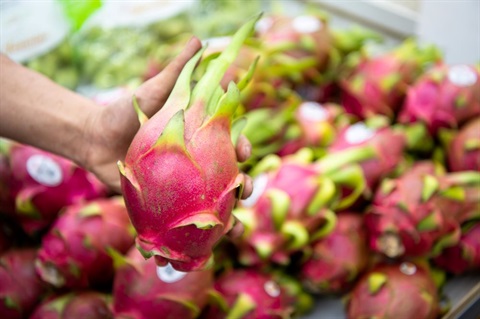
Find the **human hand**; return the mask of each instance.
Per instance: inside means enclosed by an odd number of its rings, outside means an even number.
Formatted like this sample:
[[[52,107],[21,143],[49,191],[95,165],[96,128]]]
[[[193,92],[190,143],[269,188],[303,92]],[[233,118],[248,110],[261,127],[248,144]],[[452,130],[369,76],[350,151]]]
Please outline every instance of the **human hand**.
[[[83,166],[94,173],[102,181],[115,192],[120,192],[120,176],[117,165],[118,160],[124,161],[128,148],[140,126],[137,115],[133,107],[131,95],[127,95],[105,107],[99,108],[90,114],[86,129],[89,142],[81,152],[85,156],[81,161]],[[161,72],[141,85],[134,93],[142,110],[149,118],[159,111],[166,101],[183,67],[195,54],[201,47],[200,41],[196,38],[192,38],[181,53]],[[239,161],[244,161],[250,156],[251,146],[247,138],[241,135],[236,145],[237,157]],[[253,188],[251,178],[245,175],[245,183],[242,197],[247,198],[251,193]]]

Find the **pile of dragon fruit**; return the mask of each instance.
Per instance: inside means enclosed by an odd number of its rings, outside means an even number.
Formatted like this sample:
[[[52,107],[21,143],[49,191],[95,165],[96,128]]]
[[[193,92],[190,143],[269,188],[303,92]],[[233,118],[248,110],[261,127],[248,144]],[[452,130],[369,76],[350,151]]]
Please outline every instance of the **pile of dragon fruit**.
[[[389,51],[373,54],[365,47],[379,37],[363,29],[332,30],[324,17],[313,15],[292,17],[272,15],[251,19],[230,38],[213,39],[185,66],[164,108],[148,120],[133,97],[132,102],[142,124],[124,161],[118,163],[123,195],[112,194],[90,173],[66,159],[11,141],[0,142],[0,318],[120,318],[125,319],[180,318],[300,318],[310,312],[317,298],[331,294],[343,300],[346,318],[438,318],[446,311],[443,286],[453,276],[480,272],[480,67],[472,65],[447,65],[438,49],[408,40]],[[252,142],[252,157],[238,164],[234,145],[242,133]],[[241,199],[245,178],[241,171],[253,177],[254,191],[248,199]]]

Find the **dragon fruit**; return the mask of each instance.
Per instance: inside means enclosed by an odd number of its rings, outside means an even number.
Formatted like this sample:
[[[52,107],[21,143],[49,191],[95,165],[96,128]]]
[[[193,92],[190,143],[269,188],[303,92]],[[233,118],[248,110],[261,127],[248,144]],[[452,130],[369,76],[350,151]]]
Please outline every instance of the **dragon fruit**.
[[[216,281],[214,287],[219,296],[217,296],[218,306],[209,308],[201,318],[215,319],[224,318],[237,318],[241,319],[268,318],[274,319],[289,318],[295,313],[299,313],[308,309],[311,302],[310,297],[302,291],[300,285],[293,279],[277,273],[269,274],[253,269],[238,269],[229,271],[221,275]]]
[[[289,77],[297,81],[305,78],[310,79],[314,79],[319,76],[319,72],[325,69],[328,63],[330,50],[332,45],[332,39],[328,25],[326,20],[321,17],[313,15],[303,15],[295,17],[291,17],[284,15],[272,15],[262,18],[256,25],[257,36],[263,45],[269,50],[277,53],[276,60],[278,64],[276,68],[280,75]]]
[[[468,120],[480,115],[480,71],[473,66],[463,65],[454,65],[450,66],[443,64],[439,64],[421,76],[415,84],[409,88],[406,99],[398,118],[401,123],[423,122],[434,136],[441,128],[458,128]]]
[[[47,234],[42,239],[42,244],[35,263],[36,269],[43,280],[57,287],[78,288],[85,288],[91,286],[99,287],[110,282],[113,277],[113,261],[109,254],[107,249],[114,249],[124,254],[134,243],[134,235],[122,197],[114,197],[107,199],[101,199],[82,204],[73,205],[66,208],[54,223]]]
[[[105,196],[107,192],[106,187],[91,173],[86,171],[68,160],[50,153],[29,146],[11,143],[7,150],[9,172],[2,173],[2,176],[7,176],[6,180],[0,182],[10,193],[3,197],[7,197],[7,207],[14,207],[14,211],[6,212],[13,215],[13,218],[17,220],[28,234],[33,235],[47,228],[57,216],[61,208],[76,203]]]
[[[47,291],[47,287],[36,274],[34,266],[34,261],[38,252],[34,249],[29,248],[27,249],[13,249],[6,252],[0,256],[0,317],[13,319],[18,318],[26,318],[31,312],[39,301],[40,297]]]
[[[342,212],[337,214],[337,223],[335,228],[332,233],[312,244],[312,254],[301,267],[300,272],[300,277],[305,287],[312,292],[321,293],[340,293],[349,289],[353,283],[366,267],[369,255],[366,233],[363,223],[363,216],[356,212]]]
[[[408,86],[413,83],[423,70],[424,66],[429,62],[431,63],[439,60],[439,55],[438,50],[433,47],[421,48],[412,40],[407,40],[400,46],[392,51],[376,57],[362,59],[350,74],[340,81],[343,90],[342,99],[342,103],[347,111],[363,119],[379,114],[393,118],[403,102]]]
[[[441,254],[441,255],[433,259],[435,265],[454,274],[462,274],[468,271],[476,271],[480,270],[480,223],[477,221],[469,223],[462,227],[462,235],[457,245],[445,249]]]
[[[308,162],[308,158],[302,158],[306,153],[309,158],[311,153],[302,151],[282,159],[273,155],[268,156],[256,166],[254,185],[254,191],[249,199],[241,201],[239,205],[234,211],[234,215],[241,221],[245,228],[244,234],[239,238],[235,240],[240,252],[240,262],[247,265],[255,265],[270,261],[282,264],[287,264],[291,254],[301,249],[313,240],[329,233],[335,225],[335,214],[327,208],[334,199],[336,189],[332,181],[327,178],[322,178],[321,174]],[[259,171],[263,165],[266,170]]]
[[[475,118],[468,122],[458,133],[449,144],[447,148],[447,154],[450,171],[464,171],[469,170],[476,171],[480,171],[480,118]]]
[[[45,300],[37,307],[29,318],[30,319],[104,319],[114,319],[110,306],[110,297],[101,293],[93,291],[83,291],[81,292],[73,292],[63,295],[55,295]]]
[[[421,161],[416,163],[398,179],[387,180],[380,186],[375,196],[372,207],[365,216],[365,224],[368,230],[370,247],[374,250],[393,258],[404,256],[437,256],[443,249],[457,244],[460,238],[460,224],[478,214],[479,195],[480,185],[480,172],[466,172],[444,175],[437,165],[430,161]]]
[[[426,264],[420,262],[414,263],[406,261],[401,263],[387,264],[381,264],[374,267],[362,276],[350,293],[347,308],[347,317],[352,319],[367,318],[405,318],[434,319],[438,317],[440,313],[438,290],[431,273]]]
[[[368,148],[374,151],[370,157],[358,162],[362,169],[367,188],[364,193],[368,196],[374,191],[379,181],[390,173],[401,163],[403,152],[406,146],[406,139],[404,135],[395,131],[388,127],[384,127],[376,129],[371,128],[364,122],[359,122],[346,127],[339,132],[334,142],[328,148],[328,154],[335,154],[337,158],[354,150],[360,151],[364,148],[366,153]]]
[[[219,84],[227,68],[234,60],[243,42],[252,32],[257,18],[248,22],[234,35],[230,44],[217,58],[211,60],[204,74],[190,94],[191,74],[203,51],[198,52],[184,67],[170,96],[162,109],[148,121],[134,99],[134,105],[143,124],[132,142],[126,156],[125,164],[119,162],[123,192],[131,220],[138,234],[136,244],[146,258],[154,256],[158,265],[170,263],[175,269],[182,271],[198,270],[210,266],[212,259],[212,248],[232,227],[234,220],[231,212],[241,193],[244,177],[238,169],[234,145],[242,127],[242,120],[232,124],[231,118],[240,101],[239,89],[247,83],[240,81],[239,88],[231,82],[225,94]]]
[[[197,271],[188,273],[177,271],[169,264],[165,266],[157,266],[153,259],[145,259],[136,248],[132,247],[125,257],[115,253],[115,263],[116,270],[113,291],[113,310],[116,318],[142,319],[159,318],[165,319],[190,318],[196,318],[207,303],[209,296],[209,292],[213,286],[214,279],[212,270]]]

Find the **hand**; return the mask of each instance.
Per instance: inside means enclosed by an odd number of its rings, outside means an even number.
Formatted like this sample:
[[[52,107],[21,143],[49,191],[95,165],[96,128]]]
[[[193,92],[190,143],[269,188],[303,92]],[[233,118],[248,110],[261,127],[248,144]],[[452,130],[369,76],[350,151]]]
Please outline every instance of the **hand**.
[[[129,146],[140,126],[138,119],[132,104],[132,96],[128,95],[105,107],[99,108],[92,113],[86,127],[86,133],[89,137],[89,142],[81,153],[85,155],[81,161],[83,166],[94,173],[115,192],[120,192],[120,177],[117,165],[118,160],[124,160]],[[192,38],[181,53],[160,73],[143,84],[136,90],[135,95],[143,111],[149,118],[159,111],[166,101],[183,67],[201,47],[200,41],[196,38]],[[250,156],[251,146],[246,137],[240,136],[236,148],[238,161],[244,161]],[[245,183],[242,197],[247,198],[252,192],[252,179],[245,174]]]

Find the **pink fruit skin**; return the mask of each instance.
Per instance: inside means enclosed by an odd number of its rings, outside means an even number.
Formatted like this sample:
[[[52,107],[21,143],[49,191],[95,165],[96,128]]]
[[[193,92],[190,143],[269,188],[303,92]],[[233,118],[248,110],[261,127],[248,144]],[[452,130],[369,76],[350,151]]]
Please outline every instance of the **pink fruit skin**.
[[[476,77],[475,82],[469,85],[463,86],[458,86],[450,81],[448,74],[452,67],[444,64],[440,64],[424,74],[415,84],[408,89],[407,97],[398,118],[401,123],[411,123],[419,121],[424,122],[432,134],[436,134],[440,128],[458,128],[466,121],[480,115],[480,74],[478,70],[472,66],[467,66]]]
[[[449,145],[447,149],[447,154],[450,171],[465,171],[469,170],[476,171],[480,171],[480,116],[468,122],[465,125],[454,138]],[[472,147],[467,146],[469,142],[473,142],[477,144]]]
[[[27,233],[32,235],[47,228],[57,216],[60,209],[66,206],[87,200],[102,197],[106,195],[107,191],[106,187],[91,173],[84,170],[68,160],[50,153],[25,145],[16,144],[10,149],[9,158],[9,166],[11,170],[11,177],[8,181],[7,187],[11,192],[9,198],[17,202],[16,210],[13,217],[19,222]],[[28,161],[34,156],[55,163],[58,167],[61,175],[61,179],[58,184],[52,185],[44,184],[34,179],[27,168]],[[27,207],[23,210],[19,205]],[[36,171],[41,171],[41,165]]]
[[[243,255],[245,264],[253,265],[262,263],[262,261],[254,250],[256,246],[268,246],[272,251],[272,255],[271,260],[278,263],[284,263],[288,261],[288,255],[293,252],[286,247],[288,243],[287,238],[276,227],[272,215],[272,200],[268,195],[268,190],[280,190],[288,194],[290,200],[290,204],[285,221],[297,221],[309,231],[313,232],[322,226],[325,221],[325,215],[320,211],[312,215],[308,215],[307,209],[319,187],[317,180],[320,173],[315,169],[313,165],[308,165],[284,162],[277,171],[268,173],[268,181],[265,190],[261,196],[251,209],[255,212],[254,230],[247,237],[239,239],[238,244]]]
[[[376,266],[371,270],[363,275],[351,292],[347,308],[347,317],[353,319],[382,318],[405,318],[428,319],[434,319],[438,317],[440,313],[438,292],[435,284],[429,272],[423,267],[417,264],[415,273],[411,275],[406,274],[400,270],[400,264],[386,264]],[[382,274],[386,276],[386,281],[375,293],[370,293],[369,286],[369,278],[372,273]]]
[[[28,319],[110,319],[114,319],[113,315],[105,295],[97,292],[89,291],[84,291],[80,292],[75,292],[70,295],[56,296],[50,297],[39,305]],[[54,303],[64,298],[69,300],[64,304],[62,302],[62,308],[54,307]]]
[[[245,269],[241,270],[236,270],[225,273],[216,281],[214,287],[226,300],[230,310],[240,294],[246,294],[255,302],[256,306],[252,311],[247,313],[242,319],[278,319],[287,317],[293,310],[295,300],[294,297],[288,295],[286,291],[277,283],[271,275],[265,274],[253,269]],[[225,314],[220,309],[212,308],[205,318],[214,319],[225,318]],[[273,292],[268,290],[269,285],[274,287]]]
[[[134,243],[134,238],[125,205],[120,197],[101,199],[82,204],[75,205],[67,207],[54,223],[48,233],[43,237],[36,264],[37,271],[44,280],[60,287],[77,288],[83,288],[91,286],[97,286],[110,282],[113,277],[113,261],[106,249],[111,247],[121,253],[126,253]],[[52,271],[57,273],[51,279]]]
[[[329,153],[337,153],[349,149],[357,147],[371,146],[375,149],[376,157],[359,163],[362,169],[369,189],[373,191],[380,180],[393,171],[402,159],[404,150],[406,145],[406,141],[405,137],[387,127],[375,130],[371,137],[365,140],[351,143],[346,136],[351,126],[340,131],[336,139],[329,148]]]
[[[193,318],[198,314],[194,313],[187,305],[181,302],[187,302],[196,306],[200,311],[206,305],[208,297],[207,291],[213,287],[213,270],[196,271],[188,273],[182,278],[177,281],[168,283],[161,280],[157,275],[157,267],[153,259],[145,259],[134,246],[127,254],[127,263],[119,267],[116,271],[113,290],[113,305],[115,316],[123,317],[133,319],[143,319],[160,318],[164,319]]]
[[[412,66],[407,63],[402,61],[392,54],[388,54],[362,62],[351,75],[341,82],[341,86],[343,90],[342,97],[342,104],[348,112],[357,116],[361,119],[364,119],[378,114],[393,117],[401,105],[408,83],[413,82]],[[382,88],[382,82],[395,75],[399,75],[398,79],[391,88]],[[356,79],[364,84],[360,88],[356,88],[353,84]]]
[[[335,230],[325,237],[312,244],[313,255],[302,265],[300,272],[300,276],[307,289],[318,293],[339,293],[348,290],[356,279],[363,271],[366,267],[369,255],[365,231],[363,223],[363,216],[355,212],[342,212],[337,214],[337,224]]]
[[[446,248],[439,257],[434,258],[434,263],[439,267],[457,275],[462,274],[468,271],[476,271],[480,270],[480,225],[478,222],[463,234],[462,235],[459,242],[456,246]]]
[[[382,237],[391,233],[397,234],[404,249],[403,256],[425,256],[430,254],[435,244],[444,236],[451,235],[456,238],[460,236],[459,222],[451,211],[445,214],[434,198],[422,202],[423,178],[427,175],[435,175],[435,165],[429,161],[418,162],[403,175],[394,181],[394,189],[385,195],[381,189],[376,192],[372,208],[365,216],[365,222],[368,232],[370,247],[375,251],[382,252],[388,254],[382,244]],[[431,214],[435,223],[433,229],[418,230],[419,223]]]
[[[46,290],[47,286],[41,280],[35,272],[34,263],[37,253],[36,249],[12,249],[2,254],[0,258],[0,317],[12,319],[21,318],[27,318],[30,313],[39,301],[42,295]]]

